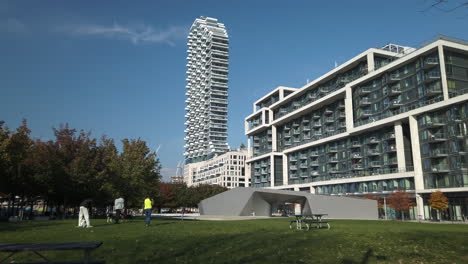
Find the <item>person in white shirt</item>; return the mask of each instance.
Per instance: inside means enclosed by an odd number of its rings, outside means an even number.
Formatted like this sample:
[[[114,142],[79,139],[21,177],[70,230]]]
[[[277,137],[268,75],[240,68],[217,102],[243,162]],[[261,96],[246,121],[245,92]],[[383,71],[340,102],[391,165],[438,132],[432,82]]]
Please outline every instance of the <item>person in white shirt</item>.
[[[124,208],[124,199],[120,197],[115,200],[114,208],[115,210],[115,223],[118,224],[119,222],[120,216],[121,218],[121,213]]]

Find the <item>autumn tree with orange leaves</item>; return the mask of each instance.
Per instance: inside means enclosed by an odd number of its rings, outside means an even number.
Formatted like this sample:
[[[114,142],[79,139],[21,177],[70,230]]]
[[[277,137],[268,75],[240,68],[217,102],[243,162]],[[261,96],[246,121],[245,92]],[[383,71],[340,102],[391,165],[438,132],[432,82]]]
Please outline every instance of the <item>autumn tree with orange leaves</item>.
[[[402,218],[403,221],[404,219],[404,211],[408,211],[412,207],[416,205],[413,198],[411,194],[404,192],[398,191],[388,196],[387,201],[388,206],[396,211],[400,211]]]
[[[429,204],[432,209],[437,210],[439,216],[439,220],[441,220],[440,213],[447,210],[449,204],[448,199],[441,191],[432,192],[429,200]]]

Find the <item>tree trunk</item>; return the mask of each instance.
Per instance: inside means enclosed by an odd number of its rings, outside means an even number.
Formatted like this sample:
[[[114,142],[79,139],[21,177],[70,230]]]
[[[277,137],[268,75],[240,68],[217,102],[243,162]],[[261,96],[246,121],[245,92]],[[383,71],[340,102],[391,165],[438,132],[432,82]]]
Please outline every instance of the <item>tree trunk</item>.
[[[11,195],[10,193],[8,201],[7,211],[6,215],[8,219],[11,216],[12,212],[12,202]]]

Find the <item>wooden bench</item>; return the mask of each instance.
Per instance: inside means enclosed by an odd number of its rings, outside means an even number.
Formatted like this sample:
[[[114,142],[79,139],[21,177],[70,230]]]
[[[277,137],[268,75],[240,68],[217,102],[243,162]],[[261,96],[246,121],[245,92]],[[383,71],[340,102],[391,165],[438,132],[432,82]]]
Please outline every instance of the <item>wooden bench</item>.
[[[98,260],[93,260],[91,257],[91,252],[101,246],[103,242],[67,242],[65,243],[26,243],[4,244],[0,244],[0,252],[7,252],[12,253],[0,261],[0,264],[7,263],[6,260],[7,260],[17,253],[22,252],[32,252],[44,260],[40,262],[26,263],[21,264],[52,264],[104,264],[106,261]],[[51,261],[43,255],[38,252],[41,251],[66,251],[68,250],[82,250],[84,253],[83,259],[80,261]],[[20,264],[20,263],[14,262]]]
[[[302,222],[306,224],[307,228],[307,230],[309,230],[311,225],[314,224],[316,224],[316,228],[322,228],[322,224],[326,224],[328,229],[330,229],[330,225],[328,221],[309,220],[302,220]]]

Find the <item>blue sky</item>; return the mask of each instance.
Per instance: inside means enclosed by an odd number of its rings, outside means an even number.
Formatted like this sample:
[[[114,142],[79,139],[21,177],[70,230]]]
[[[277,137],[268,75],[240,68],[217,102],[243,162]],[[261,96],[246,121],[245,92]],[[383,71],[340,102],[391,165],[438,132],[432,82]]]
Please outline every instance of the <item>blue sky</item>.
[[[371,47],[380,47],[388,43],[417,47],[441,34],[468,40],[468,8],[460,8],[452,12],[431,9],[421,12],[433,3],[429,0],[385,1],[378,0],[358,1],[185,1],[16,1],[0,0],[0,120],[6,121],[8,126],[16,128],[24,117],[28,120],[33,136],[46,140],[53,137],[52,128],[67,122],[76,129],[91,130],[95,137],[106,135],[118,141],[123,138],[143,138],[154,151],[161,144],[159,154],[166,177],[175,171],[178,161],[183,159],[186,55],[186,34],[194,19],[200,16],[216,17],[226,25],[230,40],[229,104],[229,144],[234,148],[247,141],[243,133],[243,120],[252,110],[251,103],[277,86],[303,87],[307,79],[313,80],[334,67],[335,61],[340,64]],[[452,0],[438,7],[449,9],[462,1]]]

